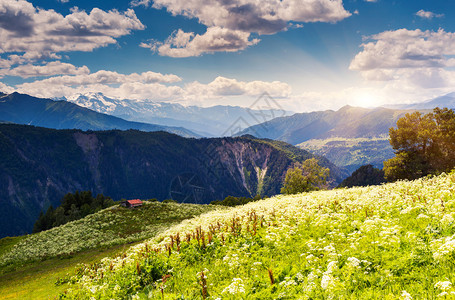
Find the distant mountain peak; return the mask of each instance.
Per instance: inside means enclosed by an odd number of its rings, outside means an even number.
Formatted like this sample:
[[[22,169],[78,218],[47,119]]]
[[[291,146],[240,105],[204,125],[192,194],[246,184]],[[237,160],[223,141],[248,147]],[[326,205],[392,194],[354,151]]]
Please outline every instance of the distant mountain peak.
[[[437,107],[443,108],[446,107],[451,109],[455,109],[455,92],[452,92],[447,94],[440,96],[421,102],[416,103],[404,104],[386,105],[385,107],[397,109],[433,109]]]
[[[98,112],[76,102],[54,101],[50,99],[34,97],[26,94],[22,94],[15,92],[3,98],[0,102],[0,120],[16,123],[58,129],[104,130],[117,129],[123,130],[134,129],[145,131],[166,131],[188,137],[199,137],[199,135],[182,127],[161,125],[150,123],[128,121],[122,118]],[[100,107],[106,104],[101,101],[97,101],[100,103],[93,103],[96,105],[101,103]]]

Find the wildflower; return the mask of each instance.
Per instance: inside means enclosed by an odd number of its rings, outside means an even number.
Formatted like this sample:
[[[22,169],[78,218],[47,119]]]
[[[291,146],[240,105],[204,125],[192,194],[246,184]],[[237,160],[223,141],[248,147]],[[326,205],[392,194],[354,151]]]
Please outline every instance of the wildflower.
[[[403,290],[401,294],[401,298],[405,300],[410,300],[414,299],[412,297],[407,291]]]
[[[223,289],[222,293],[224,294],[228,293],[233,295],[245,293],[245,288],[243,282],[244,281],[240,278],[233,278],[233,279],[230,285]]]
[[[444,281],[442,282],[441,281],[437,282],[434,286],[434,287],[443,291],[447,291],[448,290],[452,287],[452,283],[449,281]]]
[[[362,262],[358,259],[354,257],[350,257],[346,260],[348,261],[348,265],[352,267],[353,268],[360,268],[360,263]]]
[[[339,262],[335,261],[330,261],[327,267],[327,272],[325,273],[333,273],[333,271],[337,269],[337,263]]]
[[[324,273],[321,280],[321,288],[325,290],[328,289],[331,284],[333,280],[333,277],[329,274]]]
[[[419,214],[417,217],[417,219],[429,219],[430,217],[424,214]]]
[[[444,226],[442,227],[447,227],[455,221],[451,213],[447,214],[445,214],[440,221],[440,223]]]
[[[296,285],[298,284],[292,279],[290,278],[292,277],[285,277],[284,281],[280,282],[279,284],[280,286],[284,286],[285,288],[289,286]]]

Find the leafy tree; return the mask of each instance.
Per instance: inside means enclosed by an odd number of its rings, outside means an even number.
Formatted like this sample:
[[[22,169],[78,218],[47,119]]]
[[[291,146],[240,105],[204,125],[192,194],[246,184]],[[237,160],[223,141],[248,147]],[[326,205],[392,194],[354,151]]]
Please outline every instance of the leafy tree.
[[[66,194],[62,199],[61,205],[55,210],[51,205],[45,213],[41,212],[36,222],[35,221],[33,232],[38,232],[50,229],[51,228],[62,225],[70,221],[77,220],[102,209],[109,207],[115,204],[113,200],[109,197],[106,197],[102,194],[98,194],[95,198],[90,191],[81,191],[83,192],[76,191],[74,194],[70,193]]]
[[[379,185],[385,182],[384,171],[373,167],[370,163],[369,165],[361,166],[355,171],[338,186],[341,187],[365,186],[375,185]]]
[[[316,190],[318,190],[326,185],[329,174],[329,169],[319,166],[317,158],[306,159],[303,163],[295,163],[293,167],[287,170],[283,186],[280,193],[287,194],[294,194],[306,192]]]
[[[262,199],[261,195],[256,195],[254,198],[244,197],[227,196],[224,200],[216,200],[211,202],[210,204],[214,205],[231,206],[231,207],[246,204],[250,202],[257,201]]]
[[[415,179],[430,174],[436,174],[451,171],[455,166],[455,115],[454,111],[446,108],[442,109],[436,107],[433,112],[423,115],[418,112],[407,114],[402,118],[397,121],[397,128],[392,128],[389,130],[390,142],[397,155],[393,158],[384,162],[384,170],[387,180],[392,181],[399,179]]]

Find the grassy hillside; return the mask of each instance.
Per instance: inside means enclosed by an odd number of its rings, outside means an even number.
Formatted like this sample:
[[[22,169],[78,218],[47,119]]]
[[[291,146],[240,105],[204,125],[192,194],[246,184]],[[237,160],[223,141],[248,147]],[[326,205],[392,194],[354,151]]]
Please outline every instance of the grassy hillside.
[[[145,204],[142,208],[130,209],[115,207],[101,211],[81,219],[50,230],[27,236],[0,238],[0,298],[22,299],[27,298],[41,299],[56,295],[63,290],[64,286],[54,286],[56,281],[75,269],[76,265],[80,263],[95,263],[100,261],[103,257],[115,255],[124,251],[136,242],[152,237],[173,225],[180,223],[184,219],[191,218],[205,212],[216,209],[221,210],[225,208],[210,205],[181,204],[153,202]]]
[[[455,294],[454,282],[455,254],[455,173],[437,177],[364,188],[324,191],[292,196],[280,196],[234,208],[226,212],[210,212],[173,227],[149,242],[136,245],[124,254],[113,259],[105,259],[99,264],[81,266],[71,280],[76,281],[61,297],[68,299],[127,299],[229,299],[394,299],[428,299]]]
[[[117,205],[86,217],[46,231],[22,237],[0,239],[0,245],[4,248],[9,247],[8,251],[0,251],[5,252],[0,258],[0,267],[11,265],[23,264],[31,261],[42,260],[58,256],[62,257],[73,255],[84,250],[104,248],[120,244],[124,244],[138,241],[155,236],[159,232],[183,220],[217,208],[223,209],[210,205],[183,204],[154,202],[145,202],[143,207],[134,209],[123,208]],[[15,240],[20,239],[11,246],[12,242],[3,244],[1,241]]]

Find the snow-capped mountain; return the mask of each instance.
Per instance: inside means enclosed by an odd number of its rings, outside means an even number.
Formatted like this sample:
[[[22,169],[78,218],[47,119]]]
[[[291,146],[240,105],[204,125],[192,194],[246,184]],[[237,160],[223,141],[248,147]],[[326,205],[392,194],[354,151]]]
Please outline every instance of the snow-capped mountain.
[[[277,106],[264,111],[234,106],[215,106],[206,108],[195,106],[185,106],[176,103],[156,102],[145,100],[116,99],[108,97],[101,93],[88,93],[86,94],[79,94],[66,98],[60,98],[57,100],[65,100],[95,111],[116,116],[131,121],[150,123],[169,126],[179,126],[187,128],[204,136],[229,136],[247,127],[269,120],[274,117],[281,117],[290,114]]]

